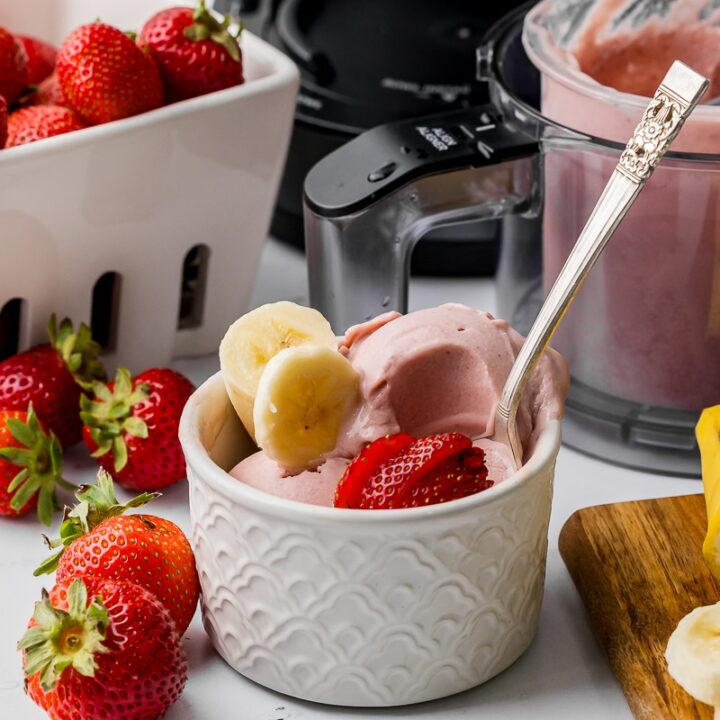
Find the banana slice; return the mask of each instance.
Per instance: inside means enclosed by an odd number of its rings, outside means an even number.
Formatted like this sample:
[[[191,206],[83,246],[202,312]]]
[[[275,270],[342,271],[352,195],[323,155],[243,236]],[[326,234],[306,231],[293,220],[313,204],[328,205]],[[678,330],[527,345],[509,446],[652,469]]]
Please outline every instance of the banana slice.
[[[292,472],[317,467],[322,461],[322,455],[335,447],[340,425],[346,414],[357,401],[359,393],[359,376],[347,359],[334,349],[312,345],[307,345],[283,350],[274,356],[267,364],[258,384],[254,408],[254,421],[257,443],[269,457]]]
[[[720,603],[713,605],[696,608],[682,619],[670,637],[667,646],[665,656],[670,674],[689,694],[700,701],[716,707],[720,706]]]
[[[328,322],[319,311],[286,301],[264,305],[244,315],[231,325],[220,344],[219,353],[221,369],[227,392],[234,407],[249,434],[255,439],[255,430],[253,418],[253,408],[259,380],[269,360],[284,348],[312,344],[336,350],[337,340]]]

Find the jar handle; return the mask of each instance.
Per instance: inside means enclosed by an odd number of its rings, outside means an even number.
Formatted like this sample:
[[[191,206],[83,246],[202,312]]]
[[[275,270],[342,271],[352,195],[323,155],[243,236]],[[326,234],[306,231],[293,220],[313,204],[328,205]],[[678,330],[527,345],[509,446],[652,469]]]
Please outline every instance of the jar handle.
[[[311,304],[323,312],[337,332],[387,310],[406,311],[410,252],[418,239],[433,229],[454,224],[499,218],[507,214],[531,211],[537,187],[538,140],[525,129],[509,124],[491,104],[373,128],[328,155],[313,167],[305,181],[305,234]]]

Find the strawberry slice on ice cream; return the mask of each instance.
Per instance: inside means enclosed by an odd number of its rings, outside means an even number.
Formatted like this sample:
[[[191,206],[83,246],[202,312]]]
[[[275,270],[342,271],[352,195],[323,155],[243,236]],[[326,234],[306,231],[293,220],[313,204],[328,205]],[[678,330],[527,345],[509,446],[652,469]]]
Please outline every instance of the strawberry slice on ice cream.
[[[351,462],[338,485],[334,507],[365,509],[390,509],[414,507],[445,502],[479,492],[493,486],[493,481],[489,480],[484,451],[473,446],[471,438],[459,433],[446,433],[427,436],[416,440],[404,433],[381,438],[371,443]]]

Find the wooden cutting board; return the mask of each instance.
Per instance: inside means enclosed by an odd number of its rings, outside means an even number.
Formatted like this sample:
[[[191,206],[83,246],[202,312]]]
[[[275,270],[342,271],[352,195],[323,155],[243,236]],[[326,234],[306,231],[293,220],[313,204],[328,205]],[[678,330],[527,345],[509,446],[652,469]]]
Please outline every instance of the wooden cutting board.
[[[695,701],[676,684],[666,671],[664,656],[667,639],[681,618],[695,607],[720,602],[720,588],[704,564],[701,550],[706,530],[706,510],[702,494],[669,498],[604,505],[582,509],[570,517],[561,531],[559,544],[561,554],[587,609],[594,632],[608,656],[612,669],[618,678],[635,717],[643,720],[713,718],[711,707]]]

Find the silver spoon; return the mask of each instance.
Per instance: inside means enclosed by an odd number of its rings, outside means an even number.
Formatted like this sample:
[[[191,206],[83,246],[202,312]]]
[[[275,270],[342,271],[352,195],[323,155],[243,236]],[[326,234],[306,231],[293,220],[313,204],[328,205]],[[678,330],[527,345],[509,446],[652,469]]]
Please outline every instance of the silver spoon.
[[[495,412],[495,428],[493,439],[510,446],[516,468],[522,465],[524,452],[517,433],[516,414],[526,384],[562,318],[612,235],[642,189],[656,166],[707,89],[709,81],[679,61],[675,61],[656,92],[620,159],[592,213],[546,299],[511,369]]]

